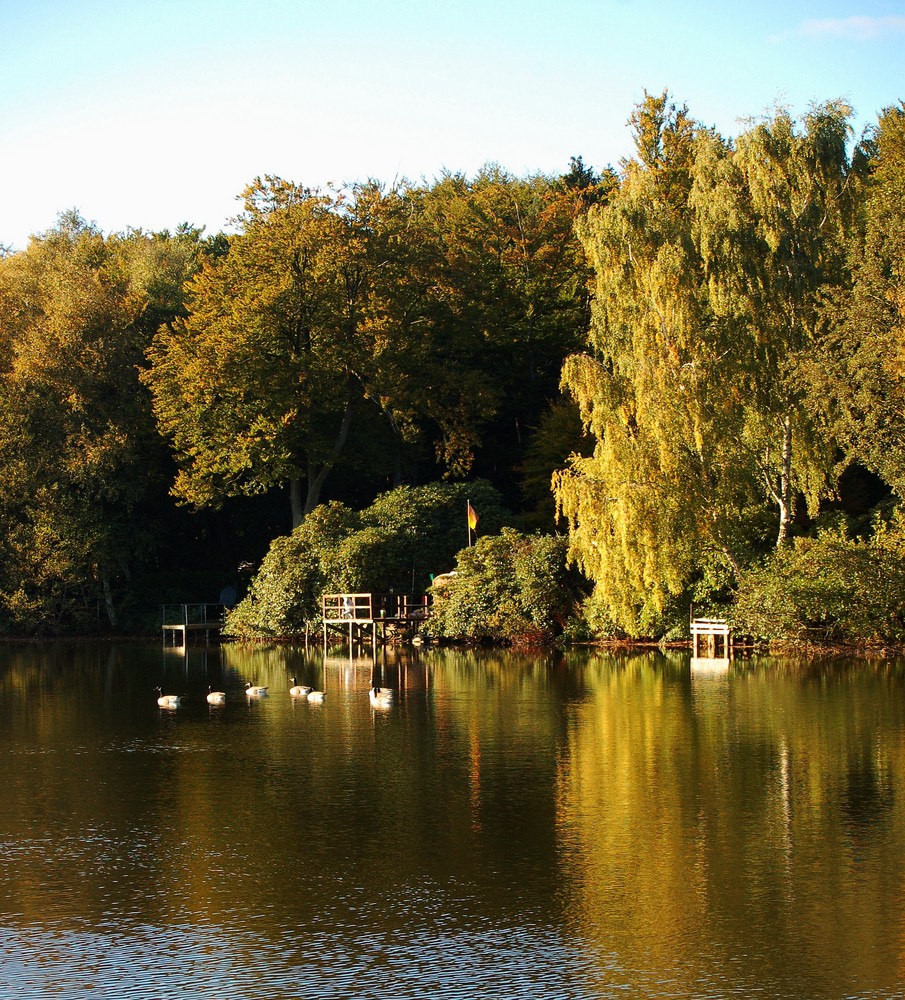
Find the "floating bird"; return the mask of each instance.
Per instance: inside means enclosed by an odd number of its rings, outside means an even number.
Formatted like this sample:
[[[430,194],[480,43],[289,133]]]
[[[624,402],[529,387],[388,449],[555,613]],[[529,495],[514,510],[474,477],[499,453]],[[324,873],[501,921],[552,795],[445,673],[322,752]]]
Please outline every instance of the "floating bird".
[[[268,686],[256,686],[251,684],[251,682],[247,682],[245,686],[246,694],[251,697],[266,697],[268,690]]]
[[[289,692],[292,697],[307,697],[313,689],[309,686],[298,685],[296,677],[291,677],[291,683],[292,685]]]
[[[374,686],[369,691],[369,697],[370,701],[373,706],[387,706],[393,703],[394,697],[394,693],[393,689],[384,687]]]
[[[160,707],[167,708],[178,708],[181,704],[181,696],[175,695],[164,695],[162,692],[162,688],[158,686],[155,690],[158,695],[157,702]]]
[[[317,690],[309,690],[306,697],[308,701],[313,702],[322,702],[325,697],[325,692]]]
[[[214,691],[209,687],[208,693],[206,697],[209,704],[214,705],[221,705],[226,703],[226,696],[225,692],[219,691]]]

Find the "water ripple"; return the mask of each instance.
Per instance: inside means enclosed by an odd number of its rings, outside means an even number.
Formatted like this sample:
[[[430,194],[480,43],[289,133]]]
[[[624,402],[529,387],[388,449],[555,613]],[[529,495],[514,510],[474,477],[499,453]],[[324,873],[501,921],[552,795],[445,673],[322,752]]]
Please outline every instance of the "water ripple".
[[[575,956],[550,939],[521,940],[513,927],[471,934],[436,934],[416,928],[407,937],[390,940],[369,932],[347,940],[328,934],[317,935],[303,948],[246,934],[238,936],[221,926],[178,925],[139,928],[129,934],[104,936],[88,931],[55,933],[52,928],[29,927],[12,936],[7,927],[0,931],[0,954],[4,958],[0,980],[4,1000],[35,1000],[108,996],[165,1000],[190,994],[203,1000],[232,996],[250,1000],[269,998],[398,997],[404,1000],[430,995],[447,1000],[488,998],[517,1000],[538,996],[566,1000],[620,995],[580,985]],[[15,957],[26,952],[28,960]]]
[[[375,718],[356,679],[314,661],[292,666],[301,678],[330,687],[330,699],[315,712],[292,704],[287,694],[250,706],[243,694],[213,715],[202,700],[176,713],[159,712],[148,697],[161,675],[159,648],[145,662],[87,659],[82,672],[45,665],[54,697],[0,702],[0,1000],[182,1000],[330,1000],[349,997],[448,1000],[551,1000],[788,998],[900,997],[899,889],[905,882],[905,681],[863,670],[819,686],[790,674],[734,673],[709,687],[645,657],[560,668],[453,653],[404,665],[410,687],[393,712]],[[278,652],[244,659],[242,670],[279,689],[291,673]],[[170,681],[202,690],[223,675],[187,658],[170,669]]]

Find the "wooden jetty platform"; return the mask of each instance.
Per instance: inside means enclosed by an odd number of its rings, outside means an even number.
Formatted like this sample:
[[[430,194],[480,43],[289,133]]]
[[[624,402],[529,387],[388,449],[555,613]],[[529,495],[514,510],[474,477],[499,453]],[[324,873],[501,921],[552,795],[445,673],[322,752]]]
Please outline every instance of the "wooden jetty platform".
[[[191,640],[209,642],[218,640],[223,623],[225,605],[219,604],[199,603],[195,604],[171,604],[161,605],[163,646],[186,647]]]
[[[369,639],[376,644],[378,637],[385,643],[389,629],[397,630],[401,627],[416,626],[430,617],[430,599],[428,595],[408,595],[365,593],[322,594],[322,619],[325,644],[329,631],[347,636],[350,643]]]
[[[732,654],[732,630],[725,619],[707,618],[696,618],[691,621],[692,651],[692,657],[696,659],[728,661]]]

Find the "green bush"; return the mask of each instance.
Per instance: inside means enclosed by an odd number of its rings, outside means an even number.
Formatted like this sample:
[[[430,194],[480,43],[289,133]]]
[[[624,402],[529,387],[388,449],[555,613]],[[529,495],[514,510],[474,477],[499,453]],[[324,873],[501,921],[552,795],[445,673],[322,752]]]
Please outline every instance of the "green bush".
[[[433,635],[443,638],[465,638],[478,641],[505,641],[517,646],[544,645],[575,625],[582,595],[578,579],[566,566],[567,543],[565,539],[547,535],[525,535],[505,527],[499,535],[479,539],[475,545],[459,552],[455,574],[435,588],[433,611],[427,630]]]
[[[480,531],[497,531],[508,517],[495,490],[486,481],[467,484],[434,484],[422,487],[401,487],[382,495],[360,514],[336,502],[317,507],[292,534],[275,540],[250,586],[248,594],[228,616],[225,634],[242,638],[270,638],[297,635],[321,620],[320,598],[324,592],[423,593],[433,576],[453,567],[457,551],[467,544],[466,504],[470,501],[479,516]]]
[[[898,515],[889,523],[879,522],[872,537],[865,540],[849,538],[843,525],[837,522],[826,527],[814,538],[798,538],[792,546],[776,550],[766,562],[742,572],[731,618],[736,630],[767,640],[828,641],[905,641],[905,525]]]
[[[242,638],[275,638],[302,634],[307,626],[320,618],[320,600],[327,584],[324,566],[333,552],[359,525],[358,515],[338,502],[318,506],[290,536],[281,536],[274,540],[257,573],[250,584],[248,594],[227,616],[224,628],[224,635]]]

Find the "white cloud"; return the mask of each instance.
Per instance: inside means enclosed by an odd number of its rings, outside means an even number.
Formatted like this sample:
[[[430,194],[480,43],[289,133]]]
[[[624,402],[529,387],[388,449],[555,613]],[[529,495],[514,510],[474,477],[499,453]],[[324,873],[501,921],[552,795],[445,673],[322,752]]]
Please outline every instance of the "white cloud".
[[[798,28],[788,34],[815,38],[820,37],[829,37],[861,41],[887,38],[891,35],[905,34],[905,16],[853,16],[842,18],[812,19],[804,21]]]

